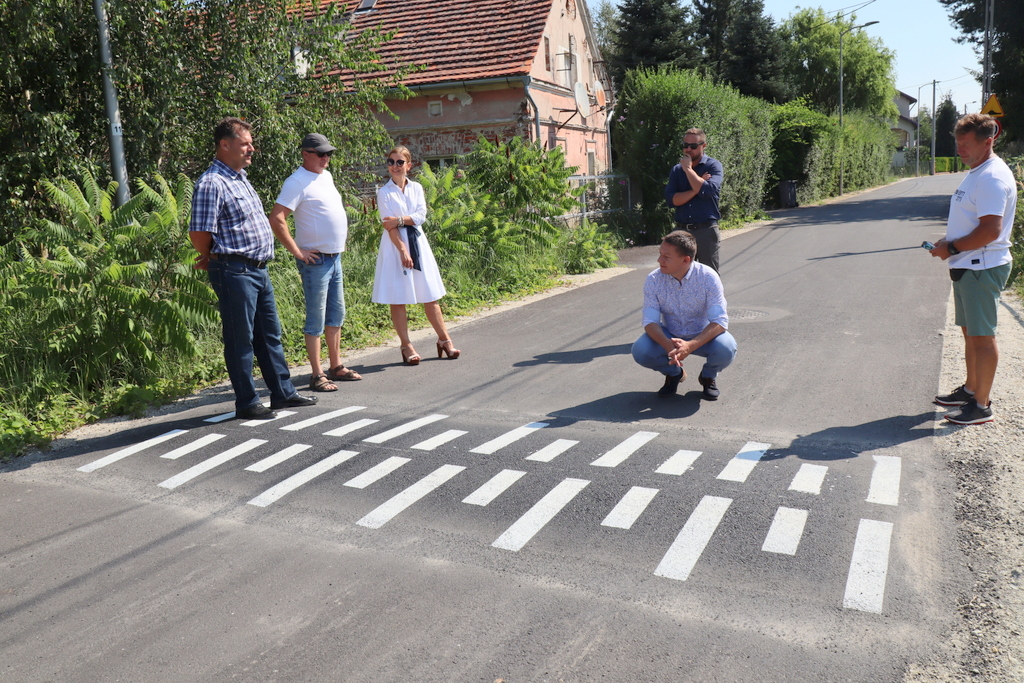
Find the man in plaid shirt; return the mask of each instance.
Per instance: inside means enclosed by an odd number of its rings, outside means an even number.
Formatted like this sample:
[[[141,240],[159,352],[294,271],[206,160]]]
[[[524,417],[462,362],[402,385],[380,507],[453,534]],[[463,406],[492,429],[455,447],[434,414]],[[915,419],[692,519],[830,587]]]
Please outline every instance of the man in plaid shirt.
[[[236,417],[247,419],[269,419],[277,416],[276,409],[314,405],[317,398],[299,396],[291,380],[281,341],[281,332],[273,289],[266,266],[274,254],[274,237],[264,209],[244,170],[251,162],[254,149],[249,123],[230,116],[219,123],[214,130],[215,160],[195,184],[189,234],[193,245],[199,253],[195,267],[208,272],[211,285],[218,297],[222,325],[225,362],[235,396]],[[260,403],[252,374],[254,354],[271,395],[271,408]]]

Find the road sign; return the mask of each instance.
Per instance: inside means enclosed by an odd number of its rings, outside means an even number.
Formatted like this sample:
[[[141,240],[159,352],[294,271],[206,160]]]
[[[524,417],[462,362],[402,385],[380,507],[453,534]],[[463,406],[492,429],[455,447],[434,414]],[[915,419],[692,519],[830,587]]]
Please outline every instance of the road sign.
[[[981,113],[995,117],[1000,117],[1004,116],[1004,112],[995,94],[992,94],[982,109]]]
[[[998,138],[1001,134],[1002,130],[1002,126],[1000,121],[997,119],[995,120],[996,126],[996,132],[994,136],[994,139],[998,139]]]

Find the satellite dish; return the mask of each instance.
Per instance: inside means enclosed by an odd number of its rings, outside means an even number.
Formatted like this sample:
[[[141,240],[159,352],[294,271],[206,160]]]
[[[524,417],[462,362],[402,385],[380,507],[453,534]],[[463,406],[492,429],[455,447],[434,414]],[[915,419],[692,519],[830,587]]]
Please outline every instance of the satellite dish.
[[[577,108],[581,116],[585,118],[591,114],[589,96],[584,83],[576,81],[574,88],[574,97]]]
[[[595,82],[595,93],[598,106],[603,109],[607,105],[607,100],[605,92],[603,87],[599,82]]]

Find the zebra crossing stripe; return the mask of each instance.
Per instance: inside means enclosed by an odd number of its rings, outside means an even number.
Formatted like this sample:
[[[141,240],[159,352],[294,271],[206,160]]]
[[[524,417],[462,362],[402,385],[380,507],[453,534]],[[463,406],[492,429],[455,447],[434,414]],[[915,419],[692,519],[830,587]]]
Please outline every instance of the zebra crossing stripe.
[[[446,464],[394,496],[359,520],[356,524],[369,528],[376,529],[382,526],[404,510],[437,488],[465,469],[465,467]]]
[[[717,477],[718,479],[743,483],[770,447],[770,443],[747,442],[740,451],[726,466]]]
[[[152,446],[159,444],[186,432],[188,430],[178,429],[174,429],[158,436],[133,445],[117,451],[104,457],[78,468],[79,472],[91,472],[118,461]]]
[[[412,449],[423,450],[428,451],[432,450],[469,432],[454,429],[445,431],[438,435],[411,446]]]
[[[419,428],[448,417],[447,415],[433,414],[424,417],[416,419],[392,429],[364,439],[363,442],[379,444],[407,433]]]
[[[158,486],[169,489],[173,489],[204,473],[209,471],[267,442],[261,439],[251,439],[245,442],[206,460],[160,483]]]
[[[581,491],[589,484],[589,480],[567,478],[558,484],[533,506],[492,543],[492,547],[509,550],[515,552],[521,549],[539,531],[552,519]]]
[[[876,613],[882,612],[891,537],[893,527],[893,523],[864,519],[860,519],[854,547],[843,603],[844,608]]]
[[[519,479],[527,473],[524,471],[510,470],[506,469],[501,471],[480,487],[464,499],[463,503],[482,506],[486,506],[506,490]]]
[[[282,481],[249,501],[248,504],[260,507],[266,507],[300,486],[325,473],[358,454],[356,451],[343,450],[319,461]]]
[[[281,427],[282,430],[292,431],[296,431],[354,412],[365,409],[365,406],[351,406],[332,411],[298,422]]]
[[[171,451],[159,457],[169,459],[177,459],[183,456],[201,448],[224,437],[222,434],[211,433]]]
[[[362,428],[378,422],[380,420],[374,419],[361,419],[326,432],[323,434],[326,436],[331,436],[340,437]]]
[[[537,430],[547,427],[549,423],[539,422],[534,422],[509,431],[504,434],[474,448],[468,452],[478,454],[493,454],[498,450],[507,446],[514,442],[523,438]]]
[[[721,521],[732,500],[728,498],[705,496],[695,508],[654,572],[658,576],[683,581],[687,580],[691,572]]]
[[[680,476],[690,469],[695,461],[702,453],[697,451],[679,450],[659,467],[654,473]]]
[[[384,477],[410,461],[411,459],[394,456],[389,458],[363,473],[342,484],[348,487],[362,489]]]
[[[871,479],[868,496],[866,502],[893,506],[897,506],[899,501],[899,491],[901,475],[901,458],[896,456],[884,456],[876,455],[872,457],[875,462]]]
[[[789,490],[818,495],[829,467],[820,465],[802,464],[789,486]]]
[[[658,436],[658,433],[654,432],[640,431],[630,437],[591,463],[592,466],[605,467],[615,467],[623,462],[631,455],[644,445]]]
[[[258,472],[263,472],[280,463],[310,448],[310,445],[300,444],[293,444],[245,468],[246,471]]]
[[[805,527],[809,512],[805,510],[783,507],[778,507],[762,547],[762,551],[790,555],[795,555]]]
[[[629,529],[646,508],[660,490],[634,486],[628,491],[602,522],[602,526],[624,529]]]
[[[231,411],[229,412],[207,418],[202,421],[210,423],[217,423],[225,421],[231,419],[235,417],[235,411]]]
[[[524,459],[532,461],[549,462],[559,455],[580,442],[577,441],[565,439],[558,439]]]
[[[286,411],[282,410],[277,412],[277,416],[266,419],[255,419],[247,421],[241,423],[242,426],[247,426],[249,427],[258,426],[296,414],[296,411]]]

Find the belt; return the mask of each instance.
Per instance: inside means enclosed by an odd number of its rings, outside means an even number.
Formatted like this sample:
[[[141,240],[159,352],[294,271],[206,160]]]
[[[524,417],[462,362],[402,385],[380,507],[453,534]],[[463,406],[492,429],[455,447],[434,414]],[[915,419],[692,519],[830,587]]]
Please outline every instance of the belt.
[[[332,258],[338,256],[338,253],[333,253],[319,252],[317,253],[321,256]]]
[[[236,262],[245,264],[258,269],[265,269],[269,261],[270,260],[256,260],[242,255],[234,254],[211,254],[211,257],[216,260]]]
[[[689,223],[677,222],[678,226],[682,229],[687,230],[698,229],[702,229],[710,227],[717,224],[717,220],[709,220],[711,221]]]

